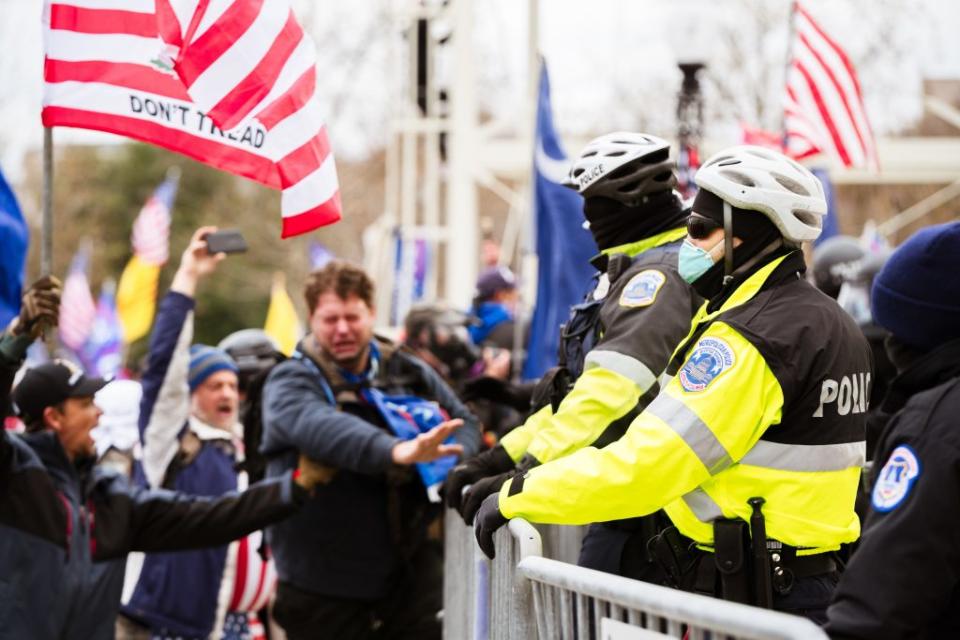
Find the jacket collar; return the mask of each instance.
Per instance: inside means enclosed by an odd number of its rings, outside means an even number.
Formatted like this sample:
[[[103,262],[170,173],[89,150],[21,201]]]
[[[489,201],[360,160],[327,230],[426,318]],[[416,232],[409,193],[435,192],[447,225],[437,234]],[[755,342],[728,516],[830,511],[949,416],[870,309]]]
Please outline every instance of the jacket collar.
[[[882,404],[882,411],[891,414],[900,410],[912,396],[922,391],[936,387],[952,379],[960,377],[960,339],[945,344],[921,357],[898,375],[892,382]]]
[[[94,458],[87,458],[71,463],[55,432],[48,430],[24,434],[23,439],[38,456],[47,471],[53,478],[60,489],[65,492],[74,494],[75,499],[80,500],[81,494],[82,481],[87,478],[95,462]]]
[[[591,259],[591,265],[601,271],[606,271],[606,266],[611,256],[618,254],[624,254],[633,258],[648,250],[683,239],[686,235],[686,228],[675,228],[635,242],[620,245],[603,250]]]

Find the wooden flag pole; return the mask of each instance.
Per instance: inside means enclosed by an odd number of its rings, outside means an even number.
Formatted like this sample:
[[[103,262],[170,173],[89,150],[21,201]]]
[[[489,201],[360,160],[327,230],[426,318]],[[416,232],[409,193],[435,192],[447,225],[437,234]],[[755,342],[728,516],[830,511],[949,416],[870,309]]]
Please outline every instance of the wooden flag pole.
[[[41,275],[48,275],[52,273],[53,246],[53,213],[52,209],[53,191],[53,127],[45,127],[43,141],[43,176],[42,209],[41,252]]]

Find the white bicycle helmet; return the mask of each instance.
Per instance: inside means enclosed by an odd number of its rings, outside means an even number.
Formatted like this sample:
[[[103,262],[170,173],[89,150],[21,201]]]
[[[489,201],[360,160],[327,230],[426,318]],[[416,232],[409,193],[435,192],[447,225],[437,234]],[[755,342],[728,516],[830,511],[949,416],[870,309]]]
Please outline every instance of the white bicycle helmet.
[[[675,164],[670,158],[670,144],[661,138],[645,134],[626,132],[615,132],[595,138],[582,150],[573,165],[564,185],[577,191],[585,197],[607,197],[628,206],[635,206],[652,194],[673,189],[677,183],[674,171]]]
[[[768,217],[777,227],[787,243],[795,245],[818,238],[821,234],[823,219],[828,211],[822,184],[809,170],[779,152],[757,146],[742,145],[728,148],[715,154],[702,165],[695,177],[696,184],[738,208],[759,211]]]

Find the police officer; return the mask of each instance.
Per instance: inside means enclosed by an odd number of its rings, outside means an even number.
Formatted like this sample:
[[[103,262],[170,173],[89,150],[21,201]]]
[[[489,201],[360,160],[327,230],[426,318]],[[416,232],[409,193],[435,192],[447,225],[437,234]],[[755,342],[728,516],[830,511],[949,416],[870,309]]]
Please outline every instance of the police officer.
[[[673,586],[822,619],[838,576],[833,552],[860,534],[853,505],[864,455],[864,420],[870,381],[870,350],[852,318],[800,276],[805,269],[800,243],[817,238],[827,209],[821,183],[806,169],[779,153],[758,147],[737,146],[714,155],[697,171],[698,192],[687,224],[688,236],[679,253],[679,273],[707,299],[667,368],[670,379],[620,440],[602,449],[586,448],[517,477],[485,501],[477,517],[477,538],[484,552],[493,555],[492,532],[513,516],[544,523],[575,524],[644,515],[664,508],[672,525],[650,542]]]
[[[676,345],[685,336],[700,300],[677,272],[677,256],[685,231],[686,214],[674,189],[676,179],[667,141],[645,134],[620,132],[602,136],[587,144],[572,167],[566,184],[584,195],[584,212],[601,253],[594,261],[599,270],[594,289],[582,304],[575,306],[561,336],[561,372],[553,399],[518,428],[506,435],[498,446],[454,468],[447,486],[448,504],[460,510],[468,525],[485,497],[499,490],[504,481],[517,472],[561,457],[588,445],[615,440],[658,390],[657,377],[664,369]],[[591,529],[584,543],[580,564],[610,572],[620,572],[623,546],[639,529],[652,536],[651,522],[629,521]],[[461,499],[461,488],[472,482],[471,490]],[[571,389],[567,380],[576,380]]]
[[[861,543],[840,583],[835,600],[829,610],[827,630],[834,637],[885,640],[904,638],[960,638],[960,535],[957,507],[960,502],[960,432],[957,417],[960,412],[960,221],[922,229],[896,250],[875,280],[872,292],[873,318],[892,333],[887,349],[899,371],[880,410],[890,418],[876,452],[876,467],[883,467],[875,474],[869,514]]]

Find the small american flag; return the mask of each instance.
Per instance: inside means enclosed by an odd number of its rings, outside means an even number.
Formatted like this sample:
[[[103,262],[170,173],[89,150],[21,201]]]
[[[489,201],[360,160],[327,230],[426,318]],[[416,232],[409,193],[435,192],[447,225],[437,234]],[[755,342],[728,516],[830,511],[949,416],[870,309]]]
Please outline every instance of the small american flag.
[[[169,239],[172,207],[178,184],[178,178],[171,176],[164,181],[147,201],[139,213],[133,225],[132,234],[132,243],[134,251],[145,263],[161,266],[167,262],[169,254]]]
[[[61,301],[59,325],[60,338],[65,345],[77,353],[81,349],[92,331],[96,313],[96,305],[90,290],[86,272],[89,260],[90,249],[88,242],[83,242],[75,255],[65,282]]]
[[[843,49],[826,33],[803,6],[797,3],[795,10],[795,27],[792,54],[786,85],[785,112],[786,152],[792,157],[800,159],[822,152],[837,159],[846,167],[864,167],[879,168],[875,140],[868,120],[856,71]]]

